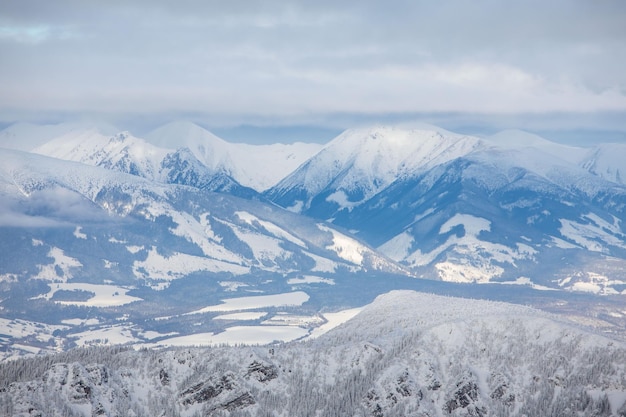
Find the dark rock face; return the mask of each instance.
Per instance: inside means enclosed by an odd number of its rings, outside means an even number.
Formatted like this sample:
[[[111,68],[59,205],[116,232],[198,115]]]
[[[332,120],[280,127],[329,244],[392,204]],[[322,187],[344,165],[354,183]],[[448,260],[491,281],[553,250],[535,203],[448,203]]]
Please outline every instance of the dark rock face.
[[[236,409],[240,409],[255,404],[255,401],[249,392],[245,392],[245,393],[230,401],[222,405],[222,409],[223,408],[229,411],[232,411]]]
[[[233,373],[229,373],[222,376],[216,381],[210,380],[198,383],[186,389],[180,394],[181,404],[185,406],[189,406],[195,404],[207,404],[207,409],[216,410],[221,409],[231,411],[247,407],[256,403],[255,400],[249,392],[240,390]]]
[[[516,398],[515,393],[511,392],[508,381],[502,374],[497,373],[491,375],[491,385],[493,385],[492,391],[490,395],[490,398],[501,401],[505,406],[510,406],[514,403]]]
[[[170,378],[168,373],[163,369],[162,368],[159,372],[159,378],[162,386],[166,386],[170,384]]]
[[[188,405],[206,402],[211,399],[216,397],[223,391],[232,389],[231,381],[227,376],[223,376],[220,381],[214,384],[209,381],[199,383],[192,386],[183,391],[180,395],[182,399],[182,405]]]
[[[445,409],[449,414],[459,409],[464,409],[466,415],[470,416],[481,417],[485,416],[487,414],[487,410],[479,404],[479,389],[473,375],[465,373],[457,383],[456,387],[453,391],[450,399],[445,403]]]
[[[248,371],[245,377],[252,377],[261,382],[265,382],[269,381],[278,377],[278,372],[275,366],[271,365],[265,365],[257,361],[253,361],[248,367]]]
[[[88,381],[84,380],[83,375],[81,375],[81,369],[78,365],[74,365],[72,369],[72,382],[70,383],[71,395],[70,401],[77,403],[86,403],[90,401],[92,389],[89,385]]]

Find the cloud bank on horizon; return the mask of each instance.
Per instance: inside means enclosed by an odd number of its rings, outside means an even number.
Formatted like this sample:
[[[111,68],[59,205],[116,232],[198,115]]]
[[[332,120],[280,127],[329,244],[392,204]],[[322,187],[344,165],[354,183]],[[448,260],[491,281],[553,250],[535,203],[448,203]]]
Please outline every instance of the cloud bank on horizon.
[[[498,0],[418,1],[318,1],[314,2],[256,1],[99,1],[95,2],[26,0],[0,3],[0,121],[7,122],[53,114],[138,115],[164,115],[195,114],[233,125],[269,119],[315,124],[331,114],[371,115],[460,113],[507,115],[522,114],[626,114],[626,3],[618,0],[600,1],[568,0],[511,2]]]

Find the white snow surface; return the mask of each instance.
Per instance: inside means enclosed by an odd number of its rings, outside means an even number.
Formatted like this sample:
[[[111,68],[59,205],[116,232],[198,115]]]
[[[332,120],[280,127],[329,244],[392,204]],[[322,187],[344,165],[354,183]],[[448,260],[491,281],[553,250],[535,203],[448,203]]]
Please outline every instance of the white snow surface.
[[[79,346],[118,344],[135,343],[140,341],[140,339],[134,336],[132,327],[125,324],[115,325],[107,326],[96,329],[83,331],[83,332],[74,333],[70,336],[76,341],[74,342]]]
[[[295,326],[234,326],[221,333],[207,333],[173,337],[151,344],[136,343],[136,347],[174,346],[170,349],[115,352],[95,363],[93,357],[70,356],[67,362],[55,363],[30,378],[8,383],[5,391],[0,391],[0,400],[14,399],[16,415],[26,415],[38,406],[66,406],[75,402],[78,382],[89,388],[94,404],[83,401],[82,415],[91,415],[96,406],[120,415],[130,407],[144,415],[158,415],[168,405],[171,415],[190,417],[203,407],[226,407],[235,399],[247,398],[240,408],[251,415],[269,414],[282,417],[302,415],[364,415],[473,415],[519,416],[568,415],[593,416],[602,407],[605,415],[618,416],[626,400],[626,345],[563,319],[521,305],[441,296],[410,291],[393,291],[379,297],[355,315],[358,310],[339,312],[336,317],[354,316],[328,332],[298,343],[272,343],[304,338],[308,330]],[[132,341],[134,329],[120,324],[99,333],[86,332],[77,336],[80,344],[99,344],[105,337]],[[54,403],[44,401],[54,392],[59,392]],[[241,343],[266,346],[216,346]],[[128,399],[123,403],[116,401],[122,394]],[[208,346],[212,349],[193,348],[189,345]]]
[[[284,190],[297,186],[305,189],[309,198],[303,208],[307,207],[313,197],[330,186],[338,191],[328,199],[348,208],[368,199],[400,177],[418,172],[464,155],[482,145],[478,138],[433,130],[409,130],[393,127],[379,126],[369,128],[349,129],[334,139],[290,176],[277,184],[276,189]],[[347,195],[353,191],[363,195],[358,201],[349,201]]]
[[[322,224],[318,224],[318,228],[323,231],[332,233],[333,239],[332,244],[327,246],[327,249],[334,251],[339,257],[356,265],[362,265],[364,257],[363,255],[369,251],[368,249],[356,240],[329,228]]]
[[[592,173],[610,181],[615,182],[619,184],[626,185],[626,144],[618,143],[608,143],[599,145],[587,151],[586,155],[580,159],[579,163],[583,168]]]
[[[326,278],[310,275],[305,275],[295,278],[291,278],[287,280],[287,284],[291,285],[308,284],[314,284],[321,283],[331,285],[335,285],[334,279]]]
[[[573,164],[577,163],[587,154],[588,150],[584,148],[566,145],[550,141],[538,135],[530,133],[525,131],[513,129],[507,129],[499,132],[486,138],[493,146],[503,149],[522,149],[527,148],[547,153],[554,157],[558,158]]]
[[[618,219],[614,219],[614,223],[609,223],[593,214],[587,214],[582,220],[585,222],[578,222],[566,219],[560,219],[561,226],[560,231],[561,235],[580,246],[594,252],[606,252],[607,248],[603,244],[611,245],[619,248],[626,249],[625,237],[621,232]]]
[[[240,297],[224,299],[222,304],[209,306],[185,314],[189,315],[194,314],[199,314],[211,312],[224,312],[261,309],[271,307],[277,307],[298,306],[303,304],[309,300],[309,295],[302,291],[294,291],[296,292],[267,295]]]
[[[159,166],[164,157],[173,150],[159,148],[154,146],[142,139],[134,137],[127,132],[122,132],[112,136],[105,135],[96,130],[88,130],[79,132],[72,132],[54,139],[36,148],[32,152],[60,159],[78,162],[95,166],[114,167],[119,164],[126,165],[132,163],[142,177],[158,181],[160,172]]]
[[[0,147],[5,148],[26,151],[30,151],[39,146],[53,139],[61,136],[83,132],[87,130],[100,132],[104,135],[112,135],[120,131],[117,128],[111,125],[103,123],[78,122],[80,123],[73,123],[47,124],[42,125],[29,123],[16,123],[0,131]]]
[[[378,247],[377,249],[391,259],[398,262],[403,260],[411,253],[410,250],[413,245],[414,241],[413,236],[409,233],[405,231],[394,237]]]
[[[265,312],[258,312],[250,311],[248,312],[244,312],[225,314],[220,315],[213,317],[213,320],[223,320],[244,321],[249,321],[256,320],[260,319],[264,317],[269,313]]]
[[[306,244],[301,240],[292,234],[280,227],[268,221],[262,220],[250,213],[242,211],[238,211],[234,213],[243,221],[248,224],[252,225],[257,224],[264,228],[268,232],[278,238],[287,240],[297,245],[302,247],[306,247]]]
[[[150,281],[169,281],[180,278],[193,272],[203,271],[216,272],[222,272],[226,271],[236,275],[241,275],[249,272],[249,267],[244,266],[216,259],[191,255],[184,253],[174,253],[168,256],[164,256],[158,253],[157,248],[153,247],[148,251],[147,259],[143,261],[135,261],[133,264],[133,271],[136,277]],[[156,288],[164,289],[162,284]]]
[[[54,259],[52,263],[44,265],[38,265],[39,269],[38,273],[33,279],[40,279],[53,282],[65,282],[73,277],[75,272],[81,267],[83,266],[78,260],[66,255],[62,249],[55,247],[51,247],[47,257]],[[62,275],[57,274],[57,268],[62,271]]]
[[[176,149],[182,147],[188,147],[198,159],[213,170],[226,172],[241,184],[259,191],[268,189],[294,170],[305,161],[320,150],[323,145],[297,142],[289,144],[256,145],[227,142],[201,127],[189,122],[180,121],[170,123],[154,130],[146,135],[147,140],[160,147]]]
[[[194,156],[212,171],[226,173],[243,185],[261,191],[268,189],[294,170],[323,147],[319,144],[298,142],[289,144],[256,145],[227,142],[201,127],[189,122],[173,122],[148,133],[145,139],[133,136],[130,132],[121,132],[110,126],[93,126],[84,124],[51,126],[15,125],[0,132],[0,146],[30,151],[52,157],[94,165],[113,167],[132,163],[138,174],[152,180],[163,180],[165,173],[159,167],[166,155],[184,147],[188,148]]]
[[[288,326],[268,326],[235,326],[227,328],[224,332],[216,334],[208,332],[170,338],[162,340],[154,344],[156,346],[209,346],[232,345],[263,345],[275,342],[287,342],[302,338],[308,334],[308,330],[300,327]]]
[[[460,238],[456,233],[452,235],[441,245],[429,252],[425,253],[418,249],[401,259],[413,266],[423,266],[433,263],[443,254],[452,249],[445,260],[440,260],[434,266],[442,280],[456,282],[475,282],[484,283],[501,275],[505,270],[496,263],[505,263],[514,264],[516,259],[523,259],[532,258],[536,252],[533,248],[519,241],[514,247],[479,239],[481,232],[490,230],[492,224],[486,219],[467,214],[457,213],[445,222],[441,227],[439,233],[444,234],[451,232],[454,227],[462,226],[465,232]],[[412,241],[406,231],[384,244],[381,248],[389,251],[388,255],[393,257],[408,252]]]
[[[52,289],[47,293],[36,298],[43,298],[50,300],[57,291],[86,291],[94,294],[87,301],[55,301],[60,304],[90,307],[108,307],[119,306],[142,300],[141,298],[131,296],[127,294],[130,290],[119,286],[102,284],[74,283],[58,283],[50,285]]]

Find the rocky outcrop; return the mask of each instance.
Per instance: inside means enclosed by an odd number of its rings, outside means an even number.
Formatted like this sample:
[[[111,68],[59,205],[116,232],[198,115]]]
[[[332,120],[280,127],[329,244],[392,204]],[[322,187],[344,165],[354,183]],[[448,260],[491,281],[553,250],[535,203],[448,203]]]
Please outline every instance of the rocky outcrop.
[[[274,379],[278,377],[278,372],[277,368],[273,365],[265,365],[257,361],[253,361],[248,367],[248,370],[246,376],[248,378],[253,378],[260,382],[267,382]]]

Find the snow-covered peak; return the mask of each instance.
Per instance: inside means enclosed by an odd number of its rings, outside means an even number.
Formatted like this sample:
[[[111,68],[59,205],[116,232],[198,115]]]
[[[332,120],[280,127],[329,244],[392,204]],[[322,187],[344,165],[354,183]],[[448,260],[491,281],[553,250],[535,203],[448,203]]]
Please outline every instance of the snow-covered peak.
[[[515,129],[506,129],[489,136],[488,139],[495,144],[502,147],[519,147],[540,146],[544,146],[553,143],[540,136],[526,131]]]
[[[586,156],[580,161],[580,166],[588,171],[605,179],[611,181],[621,184],[626,185],[626,144],[610,143],[598,145],[587,151]]]
[[[175,121],[159,127],[153,130],[146,135],[146,139],[158,146],[169,148],[178,148],[192,144],[208,142],[221,143],[224,147],[227,142],[200,126],[194,123],[186,121]]]
[[[156,179],[159,171],[159,164],[170,150],[157,147],[140,138],[136,138],[127,132],[121,132],[111,136],[105,135],[95,129],[85,130],[86,131],[71,132],[56,138],[34,149],[32,152],[60,159],[73,161],[95,166],[99,166],[149,178]]]
[[[40,125],[29,123],[16,123],[0,131],[0,147],[25,151],[29,151],[55,138],[69,134],[77,134],[84,131],[95,131],[103,135],[112,135],[120,131],[117,128],[109,124],[103,123],[68,123]]]
[[[487,141],[497,148],[502,149],[518,150],[523,149],[531,149],[551,155],[570,163],[576,163],[586,154],[587,150],[583,148],[556,143],[548,140],[540,136],[526,131],[513,129],[507,129],[499,132],[487,138]]]
[[[183,147],[189,148],[196,158],[212,170],[223,172],[231,176],[243,185],[259,191],[263,191],[269,188],[285,177],[318,151],[322,146],[318,144],[297,143],[289,144],[257,145],[238,143],[230,143],[218,137],[207,130],[193,123],[181,121],[171,123],[156,129],[145,136],[154,145],[176,149]]]
[[[231,168],[232,176],[242,184],[260,191],[265,191],[276,184],[299,167],[322,148],[322,144],[297,142],[290,144],[283,144],[279,143],[268,145],[255,145],[239,143],[230,144],[229,155],[235,165]]]
[[[146,135],[146,139],[155,145],[163,148],[176,149],[183,147],[190,149],[193,154],[210,168],[216,170],[223,170],[229,173],[232,171],[232,162],[229,155],[229,143],[218,137],[207,130],[193,123],[184,121],[177,121],[162,126],[150,132]]]
[[[330,188],[337,190],[328,198],[344,207],[350,207],[372,196],[399,178],[462,156],[484,145],[479,138],[454,134],[444,134],[436,130],[425,130],[419,129],[409,130],[396,127],[377,126],[368,128],[351,129],[344,132],[333,140],[295,172],[277,185],[273,194],[281,194],[295,187],[305,190],[308,201],[302,202],[306,208],[314,196]]]

